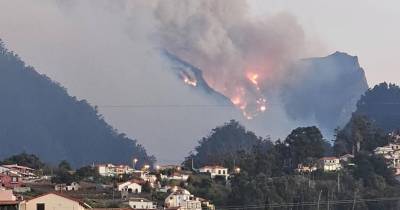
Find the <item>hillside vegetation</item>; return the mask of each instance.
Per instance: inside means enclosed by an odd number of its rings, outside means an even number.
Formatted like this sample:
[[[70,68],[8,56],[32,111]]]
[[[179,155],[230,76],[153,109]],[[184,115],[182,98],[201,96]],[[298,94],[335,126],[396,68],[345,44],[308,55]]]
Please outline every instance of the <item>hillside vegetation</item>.
[[[0,40],[0,139],[1,145],[0,158],[4,158],[20,152],[26,152],[38,155],[42,160],[53,163],[63,160],[67,160],[74,166],[106,161],[120,163],[129,163],[133,156],[148,162],[153,161],[154,157],[148,156],[144,148],[134,140],[117,131],[104,121],[103,117],[86,100],[80,100],[67,94],[67,90],[44,75],[39,74],[33,67],[27,65],[14,53],[7,50]]]

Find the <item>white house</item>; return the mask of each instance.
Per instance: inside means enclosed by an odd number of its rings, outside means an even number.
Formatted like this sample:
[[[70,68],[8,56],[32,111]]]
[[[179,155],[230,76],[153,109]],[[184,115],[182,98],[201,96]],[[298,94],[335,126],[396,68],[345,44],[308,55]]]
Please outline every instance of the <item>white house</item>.
[[[55,187],[55,191],[78,191],[80,187],[79,183],[75,182],[70,183],[72,184],[56,184]]]
[[[6,167],[2,166],[0,166],[0,173],[3,173],[9,171],[10,169]]]
[[[20,205],[20,210],[54,210],[52,209],[61,210],[81,210],[90,209],[92,208],[88,205],[76,199],[67,196],[62,194],[50,193],[49,193],[31,199],[23,202]]]
[[[99,175],[107,177],[114,177],[127,174],[132,174],[134,170],[130,166],[124,165],[103,164],[102,164],[101,165],[97,165],[97,168]]]
[[[397,150],[400,150],[400,145],[396,144],[388,144],[388,145],[380,147],[377,147],[374,151],[375,154],[379,155],[383,155],[390,154]]]
[[[184,189],[180,188],[170,194],[165,200],[164,204],[167,209],[169,208],[173,208],[180,207],[180,209],[185,210],[200,210],[202,209],[201,205],[201,201],[190,193],[190,192]]]
[[[317,168],[320,169],[324,171],[337,171],[341,169],[340,159],[336,157],[324,157],[318,160]]]
[[[224,177],[226,180],[229,177],[228,170],[227,168],[220,166],[205,166],[199,169],[200,174],[201,173],[209,173],[211,176],[211,178],[214,178],[218,176]]]
[[[129,193],[133,193],[140,194],[142,191],[142,186],[138,183],[134,181],[129,181],[122,183],[118,185],[118,191],[125,191]]]
[[[131,198],[128,203],[129,203],[129,206],[133,209],[156,209],[157,207],[157,205],[152,201],[142,198]]]
[[[308,165],[298,164],[298,166],[295,170],[296,172],[301,173],[310,173],[317,170],[317,167],[313,165]]]
[[[171,174],[171,176],[163,175],[161,175],[161,179],[170,180],[186,181],[187,181],[190,175],[188,174],[179,173],[175,172],[176,173]]]
[[[388,164],[389,167],[395,169],[395,173],[396,175],[400,175],[400,145],[392,143],[382,147],[377,147],[374,151],[374,152],[376,155],[380,155],[385,159]]]

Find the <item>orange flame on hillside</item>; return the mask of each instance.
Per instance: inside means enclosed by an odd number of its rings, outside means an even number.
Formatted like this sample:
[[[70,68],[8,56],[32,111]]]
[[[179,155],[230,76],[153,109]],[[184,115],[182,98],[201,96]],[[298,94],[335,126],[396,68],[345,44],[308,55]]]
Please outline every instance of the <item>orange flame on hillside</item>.
[[[186,73],[185,72],[181,72],[181,74],[180,74],[184,82],[185,83],[191,86],[196,87],[197,85],[197,80],[194,78],[193,78]]]
[[[261,113],[267,111],[267,102],[264,96],[261,91],[259,84],[260,75],[254,71],[246,71],[245,78],[249,81],[248,85],[252,86],[254,91],[249,92],[249,87],[245,89],[246,83],[242,86],[237,89],[233,97],[231,97],[231,102],[242,111],[243,115],[246,119],[252,119]],[[256,99],[253,99],[255,95]]]
[[[248,74],[247,72],[247,77],[250,82],[257,86],[258,86],[258,81],[257,81],[259,77],[259,76],[258,74],[249,72]]]

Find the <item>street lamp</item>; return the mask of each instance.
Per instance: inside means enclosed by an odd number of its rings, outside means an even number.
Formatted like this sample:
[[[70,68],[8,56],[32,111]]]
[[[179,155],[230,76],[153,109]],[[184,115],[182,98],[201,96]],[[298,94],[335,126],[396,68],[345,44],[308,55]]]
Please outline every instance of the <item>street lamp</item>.
[[[148,164],[144,165],[144,169],[147,170],[150,168],[150,165],[146,165]]]
[[[236,173],[240,173],[240,170],[242,170],[238,167],[236,167],[235,170]]]
[[[136,165],[138,161],[137,157],[136,159],[135,157],[133,160],[134,165],[133,163],[133,168],[136,169]]]

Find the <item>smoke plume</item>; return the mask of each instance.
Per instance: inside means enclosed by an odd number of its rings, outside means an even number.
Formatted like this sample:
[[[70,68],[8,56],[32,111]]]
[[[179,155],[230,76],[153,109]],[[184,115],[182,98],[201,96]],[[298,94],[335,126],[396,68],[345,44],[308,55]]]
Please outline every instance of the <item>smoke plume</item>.
[[[269,102],[275,103],[277,95],[270,90],[277,88],[288,73],[287,66],[303,54],[305,39],[303,30],[293,17],[287,14],[272,14],[264,18],[256,18],[251,15],[245,0],[200,0],[196,1],[178,0],[139,0],[135,1],[121,0],[114,1],[104,0],[81,1],[77,0],[41,0],[8,0],[0,2],[0,36],[11,50],[16,51],[26,62],[66,87],[71,95],[86,99],[94,105],[98,105],[100,111],[113,126],[135,138],[141,143],[162,162],[178,162],[196,145],[196,141],[208,133],[210,129],[231,119],[238,119],[261,135],[283,136],[299,123],[288,118],[280,106],[268,105]],[[244,119],[240,111],[232,107],[201,107],[196,108],[174,107],[169,105],[218,105],[218,100],[185,85],[180,78],[171,73],[171,62],[160,52],[164,50],[201,69],[208,84],[213,88],[231,99],[232,103],[238,106],[248,118],[253,118],[256,114],[267,110],[263,123],[257,121],[251,122]],[[133,107],[128,105],[142,105]]]
[[[292,61],[297,60],[303,51],[305,39],[302,29],[293,17],[287,14],[274,15],[261,19],[255,19],[251,17],[246,1],[239,0],[223,1],[204,0],[200,1],[193,1],[177,0],[175,1],[159,1],[155,7],[155,16],[159,22],[159,30],[162,46],[169,51],[203,70],[205,78],[212,87],[227,96],[246,111],[251,111],[249,105],[259,103],[263,105],[260,100],[265,100],[263,95],[266,90],[276,85],[285,76],[287,67]]]

